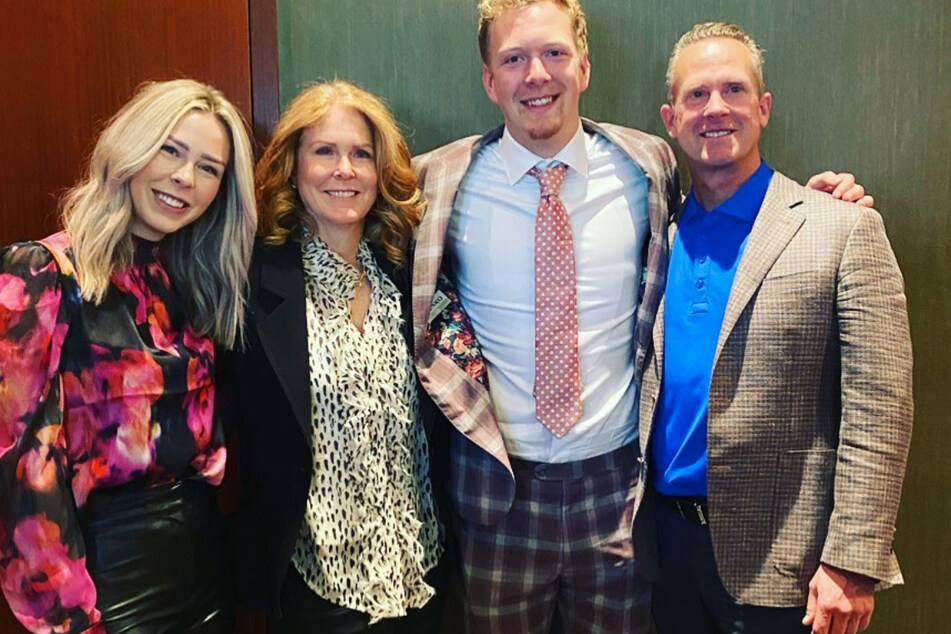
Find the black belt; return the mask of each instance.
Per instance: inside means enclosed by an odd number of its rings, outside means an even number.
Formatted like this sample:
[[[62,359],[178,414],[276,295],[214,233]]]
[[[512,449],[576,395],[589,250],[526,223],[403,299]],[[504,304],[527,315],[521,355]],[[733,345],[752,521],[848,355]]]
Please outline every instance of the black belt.
[[[709,512],[707,502],[705,498],[685,498],[662,495],[658,493],[657,498],[661,504],[677,511],[682,519],[691,523],[701,526],[707,526],[709,522]]]

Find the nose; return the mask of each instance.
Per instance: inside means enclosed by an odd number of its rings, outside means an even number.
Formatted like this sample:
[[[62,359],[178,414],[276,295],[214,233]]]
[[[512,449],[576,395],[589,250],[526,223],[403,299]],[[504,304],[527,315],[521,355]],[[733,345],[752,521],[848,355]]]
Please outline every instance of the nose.
[[[342,155],[339,160],[334,171],[334,176],[338,178],[351,178],[354,174],[353,165],[348,155]]]
[[[726,102],[718,90],[711,91],[711,93],[704,110],[704,114],[710,116],[722,115],[728,113],[728,108]]]
[[[533,57],[530,62],[526,78],[526,82],[531,83],[541,83],[550,80],[550,75],[547,70],[543,61],[537,57]]]
[[[194,184],[194,172],[195,166],[190,163],[183,163],[180,167],[173,172],[172,177],[173,182],[182,187],[192,187]]]

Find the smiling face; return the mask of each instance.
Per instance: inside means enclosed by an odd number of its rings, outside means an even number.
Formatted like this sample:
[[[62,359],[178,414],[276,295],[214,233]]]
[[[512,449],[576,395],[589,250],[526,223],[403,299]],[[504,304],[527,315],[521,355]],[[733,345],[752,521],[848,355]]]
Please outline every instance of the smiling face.
[[[540,1],[522,8],[507,10],[497,17],[489,27],[487,62],[483,65],[482,82],[488,97],[501,108],[508,132],[522,145],[538,155],[547,158],[553,156],[567,144],[580,126],[579,102],[581,93],[587,88],[590,75],[590,64],[588,58],[579,54],[568,10],[550,1]]]
[[[331,108],[321,122],[305,129],[301,135],[297,151],[295,183],[304,206],[316,223],[318,234],[325,238],[329,235],[352,231],[362,235],[365,218],[377,198],[378,182],[372,133],[366,120],[359,111],[349,106],[336,105]]]
[[[230,143],[226,128],[217,117],[209,112],[194,110],[184,115],[173,128],[155,156],[138,172],[129,181],[134,213],[130,229],[133,234],[148,240],[157,241],[197,220],[215,199],[225,172],[230,153]]]
[[[760,94],[749,50],[739,41],[726,38],[703,39],[684,48],[673,64],[672,103],[661,106],[661,115],[668,133],[677,140],[688,158],[691,173],[696,180],[719,173],[728,174],[739,184],[745,182],[761,164],[758,144],[762,129],[767,125],[771,108],[771,95],[767,92]]]

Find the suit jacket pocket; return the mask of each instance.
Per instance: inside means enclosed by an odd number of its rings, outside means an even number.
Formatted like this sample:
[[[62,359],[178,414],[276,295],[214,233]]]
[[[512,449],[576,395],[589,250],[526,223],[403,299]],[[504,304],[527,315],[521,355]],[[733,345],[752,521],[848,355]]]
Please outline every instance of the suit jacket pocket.
[[[779,454],[775,480],[772,520],[773,529],[772,564],[781,575],[798,578],[804,590],[818,566],[833,504],[833,487],[837,453],[834,448],[785,451]]]

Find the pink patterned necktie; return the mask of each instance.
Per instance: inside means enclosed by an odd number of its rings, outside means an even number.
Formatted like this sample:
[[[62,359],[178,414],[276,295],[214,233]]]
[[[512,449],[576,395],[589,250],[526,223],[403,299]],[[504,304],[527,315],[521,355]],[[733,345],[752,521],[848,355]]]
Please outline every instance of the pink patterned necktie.
[[[541,194],[535,222],[535,375],[534,392],[537,419],[558,438],[564,438],[581,416],[581,388],[578,343],[578,315],[575,264],[572,233],[568,215],[559,193],[568,168],[565,164],[555,162],[544,170],[534,167],[527,173],[539,180]]]

